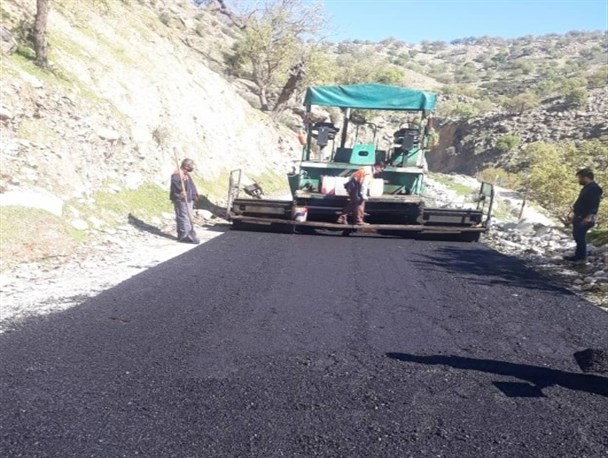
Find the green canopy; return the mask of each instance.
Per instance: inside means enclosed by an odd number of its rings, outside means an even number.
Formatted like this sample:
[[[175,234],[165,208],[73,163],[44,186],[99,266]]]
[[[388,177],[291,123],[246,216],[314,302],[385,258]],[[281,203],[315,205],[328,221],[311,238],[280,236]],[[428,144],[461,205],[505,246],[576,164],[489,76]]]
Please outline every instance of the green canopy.
[[[307,90],[304,103],[306,106],[315,105],[349,108],[380,110],[411,111],[432,111],[435,107],[437,95],[435,93],[400,87],[378,84],[357,84],[355,85],[329,86],[321,86],[311,87]]]

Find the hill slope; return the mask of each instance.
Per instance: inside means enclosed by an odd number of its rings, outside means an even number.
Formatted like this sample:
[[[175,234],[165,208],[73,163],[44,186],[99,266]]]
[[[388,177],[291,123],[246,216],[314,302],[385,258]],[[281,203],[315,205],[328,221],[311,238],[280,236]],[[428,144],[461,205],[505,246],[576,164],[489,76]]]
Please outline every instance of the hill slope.
[[[175,2],[168,10],[143,3],[112,0],[94,2],[93,6],[70,0],[54,2],[49,19],[50,71],[43,71],[33,64],[33,51],[18,36],[17,31],[31,23],[34,13],[32,1],[8,0],[2,3],[3,23],[19,43],[16,53],[2,56],[2,85],[0,89],[2,112],[0,203],[39,206],[69,221],[76,219],[78,232],[118,220],[124,221],[128,213],[149,209],[151,213],[170,210],[166,189],[169,175],[175,167],[174,148],[180,158],[188,156],[196,160],[202,191],[213,198],[225,196],[228,170],[239,168],[272,187],[300,152],[292,132],[248,104],[223,77],[209,68],[206,60],[192,46],[200,37],[197,32],[200,12],[186,0]],[[4,225],[2,235],[4,240],[12,240],[12,229]],[[3,216],[6,221],[14,216],[10,207],[2,206]],[[41,219],[43,214],[31,212],[27,218]],[[123,206],[115,206],[122,197]]]

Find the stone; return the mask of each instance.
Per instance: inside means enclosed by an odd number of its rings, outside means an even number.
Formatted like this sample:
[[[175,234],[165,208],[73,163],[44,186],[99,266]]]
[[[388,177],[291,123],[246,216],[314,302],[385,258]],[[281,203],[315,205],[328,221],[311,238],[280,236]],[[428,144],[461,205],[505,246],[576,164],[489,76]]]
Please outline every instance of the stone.
[[[85,221],[81,219],[76,219],[71,221],[71,224],[75,229],[83,231],[88,229],[89,227],[88,223]]]
[[[112,142],[116,141],[120,138],[120,134],[117,132],[111,129],[107,128],[99,128],[96,132],[97,136],[101,138],[102,139]]]
[[[207,210],[201,209],[196,212],[206,220],[208,220],[214,218],[214,217],[213,213]]]
[[[13,54],[17,49],[18,45],[16,40],[11,32],[4,26],[0,25],[0,50],[3,54],[8,55]]]
[[[0,121],[5,121],[13,119],[14,116],[12,112],[9,110],[3,107],[0,107]]]
[[[131,190],[136,190],[145,183],[145,177],[139,172],[133,171],[131,172],[127,172],[124,177],[125,187]]]
[[[93,228],[98,230],[104,225],[105,225],[104,221],[94,216],[90,216],[88,219],[89,223],[91,224]]]
[[[559,274],[564,277],[569,277],[573,278],[578,277],[578,273],[573,271],[566,270],[563,270],[559,271]]]
[[[595,246],[591,248],[592,253],[597,254],[599,254],[608,253],[608,244],[597,247],[595,247]]]
[[[42,188],[34,188],[21,190],[5,192],[0,194],[0,206],[9,206],[7,205],[42,209],[49,212],[57,216],[62,216],[64,202],[61,198]],[[18,179],[13,178],[11,181],[12,184],[21,184]]]

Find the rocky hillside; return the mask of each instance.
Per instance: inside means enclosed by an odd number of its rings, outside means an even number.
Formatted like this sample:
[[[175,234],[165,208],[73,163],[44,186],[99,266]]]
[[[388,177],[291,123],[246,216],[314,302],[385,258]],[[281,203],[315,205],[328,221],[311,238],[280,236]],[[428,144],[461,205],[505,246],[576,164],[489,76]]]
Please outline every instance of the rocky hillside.
[[[441,95],[435,123],[440,135],[440,143],[429,157],[429,166],[435,171],[473,174],[488,167],[501,167],[517,171],[528,143],[590,140],[607,137],[608,123],[605,114],[608,110],[608,35],[603,32],[573,32],[563,35],[553,34],[536,37],[529,36],[513,39],[494,37],[468,37],[450,42],[428,41],[411,44],[390,37],[378,43],[356,40],[336,44],[328,43],[325,49],[329,59],[339,63],[365,60],[374,62],[373,69],[359,67],[357,76],[363,80],[374,77],[387,82],[437,91]],[[334,77],[337,82],[349,82],[353,72],[338,72]],[[501,143],[506,137],[511,143],[507,149]]]
[[[470,119],[440,118],[436,121],[440,142],[429,156],[429,164],[432,170],[440,172],[453,172],[473,175],[482,170],[492,167],[498,167],[513,171],[519,170],[526,160],[525,149],[530,143],[539,142],[557,143],[564,141],[577,141],[608,138],[608,121],[606,117],[608,110],[608,88],[590,90],[584,106],[574,109],[564,109],[559,98],[548,100],[537,108],[519,113],[510,112],[505,110],[487,113]],[[451,101],[455,99],[462,103],[475,104],[474,100],[465,96],[443,98]]]
[[[94,1],[94,6],[71,0],[53,2],[49,20],[50,70],[44,71],[33,65],[33,52],[19,32],[32,24],[35,1],[7,0],[0,5],[3,22],[2,84],[0,89],[1,149],[0,203],[4,221],[24,217],[23,225],[36,223],[48,228],[57,223],[57,236],[80,239],[116,220],[125,221],[128,213],[146,209],[151,213],[169,210],[167,192],[168,176],[175,167],[174,148],[179,157],[190,156],[197,162],[199,182],[205,194],[213,198],[225,196],[228,170],[242,168],[252,177],[271,187],[279,182],[299,152],[293,133],[266,115],[251,107],[220,74],[210,68],[210,60],[201,54],[200,46],[213,47],[213,40],[206,42],[200,38],[215,19],[191,5],[188,0],[169,2],[127,2],[116,0]],[[24,226],[3,224],[2,239],[14,240]],[[14,205],[43,208],[42,212],[21,212]],[[72,223],[65,228],[55,217]],[[28,244],[36,243],[30,235]]]

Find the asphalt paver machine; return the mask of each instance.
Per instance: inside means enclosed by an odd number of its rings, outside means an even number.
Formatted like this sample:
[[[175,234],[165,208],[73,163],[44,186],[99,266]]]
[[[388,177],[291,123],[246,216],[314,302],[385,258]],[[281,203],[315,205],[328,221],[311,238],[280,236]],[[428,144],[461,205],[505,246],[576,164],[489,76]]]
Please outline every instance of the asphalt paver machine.
[[[252,229],[262,227],[300,232],[312,232],[320,230],[343,231],[346,235],[359,232],[395,235],[414,232],[422,233],[455,234],[462,240],[475,241],[488,229],[494,196],[493,186],[489,183],[482,183],[473,208],[436,208],[425,201],[424,194],[427,166],[426,155],[433,140],[431,116],[436,104],[437,94],[430,92],[378,84],[309,87],[304,102],[306,107],[305,130],[301,160],[287,176],[292,198],[284,200],[266,199],[262,194],[241,196],[241,170],[231,171],[227,215],[236,229]],[[362,167],[370,167],[380,162],[386,166],[380,177],[374,179],[369,187],[369,196],[365,208],[367,226],[337,224],[337,218],[349,199],[344,186],[350,175]],[[340,126],[325,120],[317,121],[312,110],[314,106],[332,108],[340,114]],[[389,134],[379,135],[380,124],[366,120],[377,113],[390,116],[392,125],[397,127]]]

